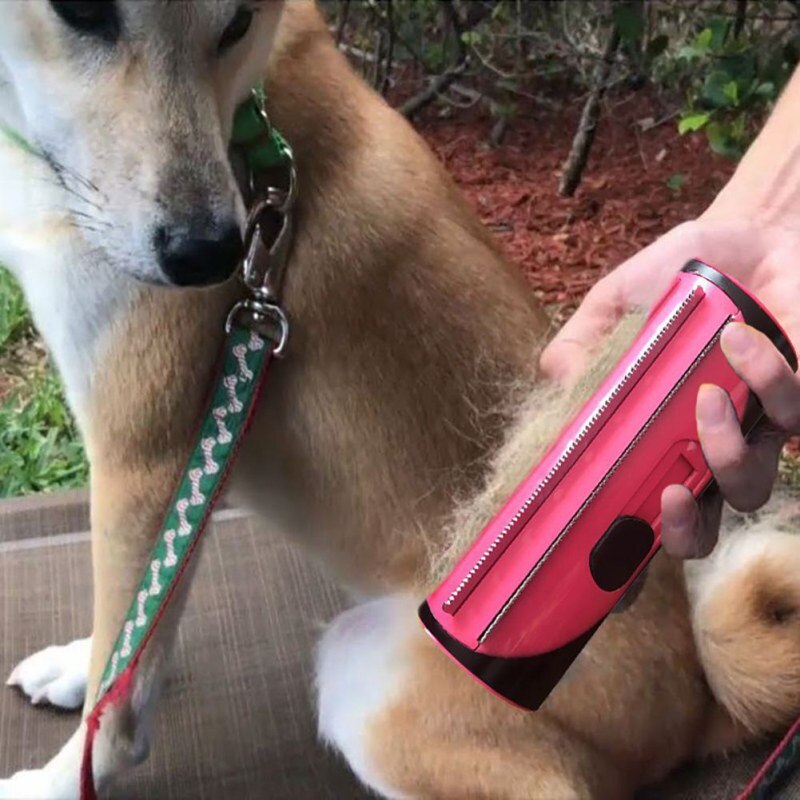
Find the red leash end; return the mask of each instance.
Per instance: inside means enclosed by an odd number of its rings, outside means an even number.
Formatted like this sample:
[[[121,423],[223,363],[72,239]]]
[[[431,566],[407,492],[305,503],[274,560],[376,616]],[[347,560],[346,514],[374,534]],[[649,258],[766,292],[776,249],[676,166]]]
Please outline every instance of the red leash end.
[[[97,800],[97,796],[94,781],[93,756],[93,748],[96,735],[99,730],[101,718],[106,708],[110,705],[118,705],[129,696],[132,683],[132,677],[138,663],[138,659],[133,661],[119,676],[110,690],[94,707],[86,719],[86,732],[80,774],[80,800]]]

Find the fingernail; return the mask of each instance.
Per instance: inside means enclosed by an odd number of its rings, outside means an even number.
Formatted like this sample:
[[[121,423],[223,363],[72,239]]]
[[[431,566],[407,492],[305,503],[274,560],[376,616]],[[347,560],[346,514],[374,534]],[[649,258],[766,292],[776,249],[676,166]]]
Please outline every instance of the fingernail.
[[[747,357],[754,349],[756,345],[755,337],[749,327],[740,323],[733,323],[728,325],[723,334],[721,342],[723,350],[727,356],[728,354],[741,358]]]
[[[698,392],[696,411],[698,425],[707,429],[720,427],[726,422],[728,410],[728,399],[726,393],[720,388],[711,384],[702,384]]]

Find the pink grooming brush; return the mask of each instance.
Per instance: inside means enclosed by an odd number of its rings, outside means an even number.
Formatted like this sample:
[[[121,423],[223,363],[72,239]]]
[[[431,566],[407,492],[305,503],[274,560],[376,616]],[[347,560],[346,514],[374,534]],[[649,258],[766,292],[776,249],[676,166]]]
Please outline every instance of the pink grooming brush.
[[[798,359],[785,333],[767,311],[735,281],[701,262],[689,262],[650,314],[642,331],[609,375],[450,573],[419,608],[420,617],[428,632],[449,655],[494,693],[523,708],[536,709],[541,705],[600,624],[660,547],[660,496],[666,485],[682,484],[699,497],[713,482],[697,439],[694,404],[701,383],[714,383],[727,391],[747,433],[763,415],[759,404],[729,365],[718,344],[723,328],[731,321],[743,321],[768,335],[795,370]]]

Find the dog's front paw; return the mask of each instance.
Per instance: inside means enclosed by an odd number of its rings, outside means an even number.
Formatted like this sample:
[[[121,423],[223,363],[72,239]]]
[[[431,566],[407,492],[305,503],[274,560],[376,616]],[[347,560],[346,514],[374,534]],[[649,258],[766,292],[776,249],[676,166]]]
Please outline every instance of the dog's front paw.
[[[84,701],[86,690],[90,657],[91,639],[87,638],[74,641],[66,646],[52,646],[39,651],[24,660],[12,671],[6,685],[19,687],[30,699],[33,704],[49,704],[66,709],[75,709],[80,707]],[[0,790],[0,798],[7,797]]]
[[[51,776],[47,769],[26,770],[15,773],[10,779],[0,780],[0,800],[75,800],[76,796],[71,787],[59,787],[55,786]]]

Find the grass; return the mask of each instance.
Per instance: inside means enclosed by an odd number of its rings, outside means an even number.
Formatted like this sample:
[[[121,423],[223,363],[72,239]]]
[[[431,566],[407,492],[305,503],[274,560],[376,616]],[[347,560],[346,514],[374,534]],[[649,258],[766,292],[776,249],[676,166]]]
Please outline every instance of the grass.
[[[16,342],[29,336],[32,330],[30,320],[27,313],[22,293],[16,285],[8,272],[0,268],[0,354],[4,353]]]
[[[88,477],[88,467],[78,432],[67,407],[59,381],[34,330],[20,290],[7,271],[0,268],[0,498],[85,485]]]

